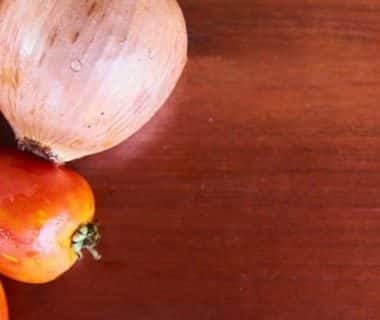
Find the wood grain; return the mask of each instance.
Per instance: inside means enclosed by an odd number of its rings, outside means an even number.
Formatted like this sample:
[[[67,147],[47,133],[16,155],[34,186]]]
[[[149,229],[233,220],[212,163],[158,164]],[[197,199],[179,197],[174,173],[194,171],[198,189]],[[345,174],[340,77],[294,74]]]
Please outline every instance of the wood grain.
[[[156,118],[130,140],[109,152],[73,163],[73,167],[89,179],[96,192],[99,218],[103,228],[103,240],[100,247],[104,257],[100,264],[86,259],[58,281],[44,286],[29,286],[5,281],[13,319],[148,320],[201,320],[222,319],[289,320],[378,319],[380,315],[380,29],[380,3],[372,0],[201,0],[182,0],[190,35],[190,57],[187,69],[174,95]],[[1,124],[1,144],[9,144],[11,140],[8,128]]]

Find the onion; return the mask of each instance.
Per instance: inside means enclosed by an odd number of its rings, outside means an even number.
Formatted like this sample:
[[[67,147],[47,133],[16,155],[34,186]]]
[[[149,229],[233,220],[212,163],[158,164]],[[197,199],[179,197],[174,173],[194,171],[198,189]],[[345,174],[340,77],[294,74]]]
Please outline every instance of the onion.
[[[96,0],[92,1],[78,0],[2,0],[0,4],[0,109],[11,125],[21,148],[28,150],[58,163],[62,163],[111,148],[132,135],[152,117],[169,96],[179,78],[187,59],[187,36],[185,22],[176,0]]]

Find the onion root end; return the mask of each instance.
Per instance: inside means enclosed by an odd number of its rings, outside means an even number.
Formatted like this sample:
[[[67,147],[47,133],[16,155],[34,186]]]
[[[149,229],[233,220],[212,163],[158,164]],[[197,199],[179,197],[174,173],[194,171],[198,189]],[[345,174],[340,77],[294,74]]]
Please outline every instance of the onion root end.
[[[33,139],[28,138],[24,137],[25,138],[17,139],[17,142],[19,150],[24,151],[30,152],[35,155],[49,161],[55,163],[53,164],[59,165],[63,164],[63,160],[62,162],[57,155],[52,151],[50,147],[42,145],[41,143]]]

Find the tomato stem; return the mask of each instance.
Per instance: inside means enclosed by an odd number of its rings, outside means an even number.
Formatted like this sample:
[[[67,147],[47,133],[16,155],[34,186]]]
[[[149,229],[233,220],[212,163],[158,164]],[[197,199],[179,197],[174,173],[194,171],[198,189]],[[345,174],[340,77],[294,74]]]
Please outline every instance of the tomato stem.
[[[101,256],[96,249],[97,244],[100,239],[100,235],[97,223],[88,223],[80,226],[74,234],[72,238],[72,247],[75,252],[79,258],[83,258],[83,249],[87,250],[93,257],[96,260],[100,260]]]

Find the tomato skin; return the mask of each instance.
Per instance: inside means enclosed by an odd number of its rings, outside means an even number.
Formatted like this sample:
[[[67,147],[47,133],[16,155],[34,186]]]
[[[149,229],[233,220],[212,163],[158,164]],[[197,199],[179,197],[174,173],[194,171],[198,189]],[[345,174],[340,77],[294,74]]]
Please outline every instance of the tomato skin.
[[[0,153],[0,273],[19,281],[30,283],[44,283],[53,280],[68,270],[77,260],[78,256],[72,247],[72,237],[79,227],[93,221],[95,208],[93,193],[88,183],[80,176],[71,170],[63,167],[57,167],[50,163],[25,153],[3,149]]]
[[[8,320],[9,318],[8,305],[6,295],[3,287],[1,283],[0,284],[0,320]]]

